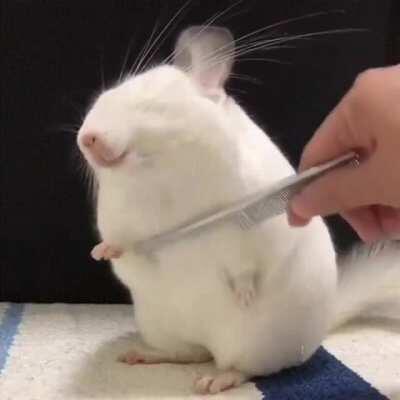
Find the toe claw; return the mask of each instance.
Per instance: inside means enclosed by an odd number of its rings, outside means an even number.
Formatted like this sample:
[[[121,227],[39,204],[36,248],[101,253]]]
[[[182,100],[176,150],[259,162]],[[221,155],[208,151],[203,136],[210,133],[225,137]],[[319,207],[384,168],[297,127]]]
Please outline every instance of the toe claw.
[[[234,370],[227,371],[218,373],[214,376],[204,376],[199,378],[195,380],[194,384],[194,388],[197,393],[202,394],[216,394],[220,392],[228,390],[232,388],[237,387],[248,379],[248,376],[238,371]]]

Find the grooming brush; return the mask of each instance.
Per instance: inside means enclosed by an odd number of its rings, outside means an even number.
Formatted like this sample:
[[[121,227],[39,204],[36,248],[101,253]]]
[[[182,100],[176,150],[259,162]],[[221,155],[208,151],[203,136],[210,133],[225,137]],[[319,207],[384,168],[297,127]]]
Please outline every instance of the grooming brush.
[[[331,161],[311,168],[297,175],[290,176],[279,181],[268,188],[255,194],[248,196],[240,201],[222,208],[211,210],[196,217],[174,228],[135,243],[134,248],[138,253],[152,254],[162,247],[190,236],[201,233],[209,229],[228,222],[233,223],[238,226],[243,230],[249,230],[261,222],[281,214],[285,212],[289,202],[294,195],[300,191],[308,184],[331,170],[347,165],[359,166],[358,156],[354,153],[350,153]]]

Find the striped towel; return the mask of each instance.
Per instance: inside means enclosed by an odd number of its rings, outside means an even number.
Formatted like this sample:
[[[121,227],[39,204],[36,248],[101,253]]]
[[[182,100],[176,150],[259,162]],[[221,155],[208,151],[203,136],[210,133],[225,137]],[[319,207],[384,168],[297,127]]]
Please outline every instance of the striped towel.
[[[213,396],[199,396],[192,393],[191,384],[195,375],[213,368],[212,364],[190,365],[147,365],[129,366],[115,362],[117,355],[128,349],[133,323],[131,307],[126,305],[76,305],[54,304],[49,305],[0,303],[0,400],[47,400],[70,399],[76,400],[97,399],[101,400],[116,399],[154,399],[173,400],[209,398],[215,399],[282,400],[367,400],[400,399],[400,325],[387,325],[373,321],[348,328],[328,338],[311,360],[301,367],[288,370],[267,378],[258,378],[238,388]]]

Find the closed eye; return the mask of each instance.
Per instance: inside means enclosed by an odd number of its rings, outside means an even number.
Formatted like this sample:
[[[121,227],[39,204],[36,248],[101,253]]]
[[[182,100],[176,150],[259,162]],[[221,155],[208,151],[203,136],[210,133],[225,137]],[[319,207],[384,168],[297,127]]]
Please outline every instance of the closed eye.
[[[138,150],[137,153],[138,158],[142,159],[140,160],[145,160],[152,159],[156,157],[158,153],[154,151],[150,152],[151,151],[142,151]]]
[[[157,158],[159,154],[158,152],[152,151],[153,152],[148,151],[136,150],[135,153],[135,157],[138,163],[143,166],[146,167],[152,167]]]

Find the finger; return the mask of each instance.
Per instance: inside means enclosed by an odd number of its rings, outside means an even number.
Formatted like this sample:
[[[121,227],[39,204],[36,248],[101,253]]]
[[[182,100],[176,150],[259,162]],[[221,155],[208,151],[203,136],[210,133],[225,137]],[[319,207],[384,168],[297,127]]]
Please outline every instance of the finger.
[[[352,209],[377,203],[376,199],[377,191],[372,187],[373,179],[370,183],[370,177],[374,175],[371,171],[371,164],[368,160],[355,167],[349,165],[333,171],[326,175],[321,177],[307,186],[297,195],[293,199],[290,206],[293,213],[304,219],[309,219],[317,215],[325,216],[348,211]]]
[[[375,148],[375,141],[371,139],[370,135],[365,133],[365,125],[363,128],[359,125],[364,123],[366,102],[357,86],[353,86],[331,113],[327,116],[304,149],[300,164],[300,172],[312,166],[331,160],[344,154],[353,151],[364,157],[369,156]]]
[[[396,239],[400,238],[400,210],[391,207],[381,206],[378,209],[378,217],[380,221],[382,231],[386,234],[386,236],[392,239]]]
[[[310,141],[304,149],[300,163],[299,170],[302,171],[310,167],[338,157],[352,150],[357,147],[352,139],[351,135],[347,133],[349,129],[347,124],[342,102],[327,116]]]
[[[310,221],[309,219],[305,219],[300,217],[297,215],[289,208],[287,212],[287,217],[289,225],[293,227],[302,227],[307,225]]]
[[[381,225],[377,216],[377,213],[375,212],[373,207],[362,207],[340,214],[352,227],[363,241],[367,243],[371,243],[375,242],[384,238],[384,234],[382,231]]]

